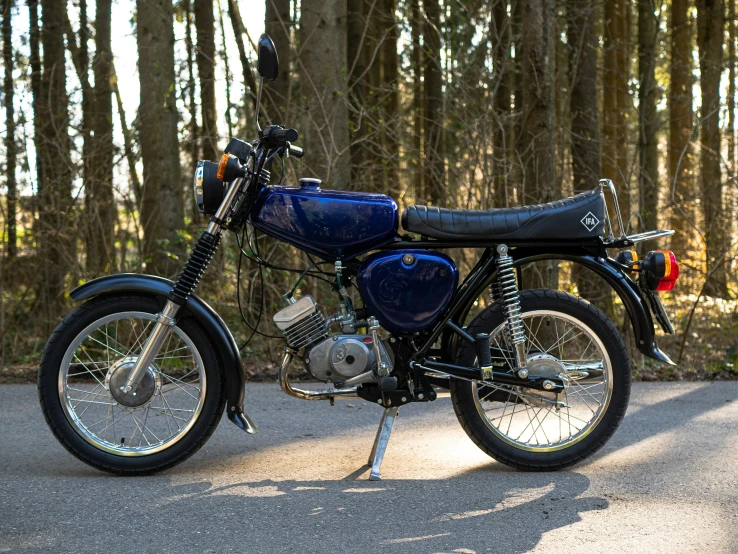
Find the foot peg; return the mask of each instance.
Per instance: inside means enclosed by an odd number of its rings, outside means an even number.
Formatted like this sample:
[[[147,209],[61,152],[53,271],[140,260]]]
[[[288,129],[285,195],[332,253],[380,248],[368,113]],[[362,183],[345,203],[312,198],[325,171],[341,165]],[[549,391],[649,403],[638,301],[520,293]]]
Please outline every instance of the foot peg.
[[[378,382],[379,389],[383,392],[391,393],[397,390],[398,386],[397,378],[393,376],[384,376],[379,379]]]
[[[399,411],[399,407],[392,407],[384,410],[373,446],[368,462],[371,466],[369,481],[375,481],[381,480],[380,471],[382,462],[394,423]]]
[[[475,345],[478,362],[482,376],[482,380],[487,381],[493,381],[493,369],[491,357],[490,338],[488,334],[484,333],[480,333],[475,336]]]

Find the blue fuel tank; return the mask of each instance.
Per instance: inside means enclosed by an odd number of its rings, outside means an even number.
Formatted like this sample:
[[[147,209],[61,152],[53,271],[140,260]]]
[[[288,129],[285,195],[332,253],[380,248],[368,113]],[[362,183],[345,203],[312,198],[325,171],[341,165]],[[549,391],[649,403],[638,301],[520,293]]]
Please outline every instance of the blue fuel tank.
[[[447,307],[456,289],[458,282],[458,270],[452,259],[441,253],[423,250],[408,249],[379,252],[371,255],[363,261],[357,273],[357,284],[361,295],[369,314],[375,316],[383,327],[395,334],[414,333],[427,329],[437,322]]]
[[[397,205],[390,197],[379,194],[332,190],[323,190],[316,186],[289,187],[285,186],[273,186],[262,189],[251,212],[251,221],[254,227],[269,235],[309,252],[328,259],[348,259],[388,243],[396,237],[399,221]]]

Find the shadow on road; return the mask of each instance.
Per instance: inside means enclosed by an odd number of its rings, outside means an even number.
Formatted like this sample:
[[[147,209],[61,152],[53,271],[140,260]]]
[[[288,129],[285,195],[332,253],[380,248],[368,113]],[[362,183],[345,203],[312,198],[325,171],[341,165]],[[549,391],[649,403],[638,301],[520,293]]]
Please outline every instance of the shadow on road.
[[[363,481],[267,481],[238,483],[217,487],[205,482],[169,487],[167,497],[157,508],[158,518],[185,512],[209,518],[216,518],[215,530],[222,529],[224,517],[234,525],[243,524],[245,535],[257,551],[292,552],[308,544],[307,551],[314,551],[322,539],[325,551],[341,551],[340,544],[348,551],[365,551],[378,548],[398,552],[486,552],[491,550],[509,552],[529,552],[546,532],[580,522],[582,512],[607,509],[607,499],[585,495],[591,481],[579,473],[528,474],[501,482],[496,472],[476,470],[445,480],[396,480],[374,483]],[[326,534],[339,535],[341,539],[328,540]]]

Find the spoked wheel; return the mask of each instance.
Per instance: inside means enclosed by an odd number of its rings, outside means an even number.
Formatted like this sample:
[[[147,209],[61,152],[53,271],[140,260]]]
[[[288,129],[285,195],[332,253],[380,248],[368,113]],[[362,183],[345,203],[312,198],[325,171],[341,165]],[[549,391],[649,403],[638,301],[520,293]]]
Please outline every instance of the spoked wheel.
[[[479,447],[497,460],[516,468],[532,470],[560,469],[578,462],[597,451],[612,435],[625,414],[630,393],[630,363],[623,341],[613,324],[599,309],[582,299],[559,291],[529,290],[520,294],[523,321],[527,339],[526,346],[529,376],[564,379],[566,389],[560,394],[532,389],[472,381],[452,380],[451,392],[455,411],[466,432]],[[493,365],[510,368],[515,366],[501,305],[495,304],[477,316],[467,329],[471,335],[484,332],[490,335]],[[468,366],[478,365],[473,347],[465,344],[458,351],[457,364]]]
[[[147,473],[165,469],[188,458],[209,438],[220,418],[224,404],[222,379],[217,356],[204,330],[186,316],[172,328],[160,351],[148,368],[134,395],[124,393],[125,384],[148,337],[155,325],[159,305],[154,298],[125,296],[94,299],[74,311],[59,325],[46,345],[39,374],[39,396],[48,424],[65,447],[77,457],[95,467],[116,473]]]

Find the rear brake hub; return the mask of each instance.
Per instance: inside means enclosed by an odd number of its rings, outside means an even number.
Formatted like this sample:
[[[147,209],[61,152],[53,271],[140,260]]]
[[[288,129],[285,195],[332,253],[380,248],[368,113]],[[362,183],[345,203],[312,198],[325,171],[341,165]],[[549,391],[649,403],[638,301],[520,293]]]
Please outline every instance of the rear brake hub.
[[[568,383],[565,377],[567,373],[563,363],[559,361],[556,357],[546,354],[538,354],[528,358],[527,365],[527,369],[529,373],[528,378],[534,378],[553,379],[560,380],[566,389]],[[519,396],[528,404],[539,407],[548,407],[559,404],[558,399],[558,393],[539,390],[533,390],[523,387],[517,387],[519,392]]]

